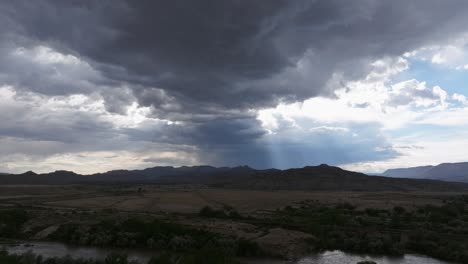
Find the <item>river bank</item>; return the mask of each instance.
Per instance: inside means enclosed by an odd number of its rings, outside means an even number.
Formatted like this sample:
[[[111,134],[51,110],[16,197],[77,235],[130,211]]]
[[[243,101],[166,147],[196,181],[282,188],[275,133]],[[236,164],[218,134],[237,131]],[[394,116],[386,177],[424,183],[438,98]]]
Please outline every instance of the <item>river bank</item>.
[[[117,253],[128,256],[128,260],[142,264],[147,263],[153,257],[158,255],[157,252],[148,250],[99,248],[93,247],[72,246],[61,243],[53,242],[41,242],[35,241],[16,243],[3,244],[6,251],[10,254],[21,255],[31,253],[36,255],[40,255],[44,258],[59,258],[68,256],[74,259],[87,259],[104,260],[107,256]],[[293,261],[265,258],[261,259],[257,258],[245,258],[239,259],[240,263],[245,264],[355,264],[362,260],[374,261],[379,264],[453,264],[455,263],[437,260],[426,256],[411,254],[407,254],[400,257],[376,255],[358,254],[354,254],[337,250],[334,250],[310,255]]]

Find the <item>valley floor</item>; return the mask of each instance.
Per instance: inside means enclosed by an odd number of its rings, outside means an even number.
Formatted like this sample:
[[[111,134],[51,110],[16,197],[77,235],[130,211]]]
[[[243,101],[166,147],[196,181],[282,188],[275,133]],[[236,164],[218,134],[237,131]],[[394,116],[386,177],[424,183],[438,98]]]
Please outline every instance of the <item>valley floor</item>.
[[[315,192],[293,191],[263,191],[220,189],[197,185],[75,185],[61,186],[12,185],[0,187],[0,236],[13,239],[46,240],[58,241],[78,245],[147,248],[179,255],[196,255],[201,250],[206,255],[210,247],[229,256],[238,257],[259,257],[270,256],[282,258],[294,258],[322,250],[338,249],[369,253],[399,255],[410,252],[414,252],[464,263],[468,261],[468,199],[461,193],[389,192]],[[226,247],[234,250],[224,252]],[[224,260],[216,263],[231,263]]]

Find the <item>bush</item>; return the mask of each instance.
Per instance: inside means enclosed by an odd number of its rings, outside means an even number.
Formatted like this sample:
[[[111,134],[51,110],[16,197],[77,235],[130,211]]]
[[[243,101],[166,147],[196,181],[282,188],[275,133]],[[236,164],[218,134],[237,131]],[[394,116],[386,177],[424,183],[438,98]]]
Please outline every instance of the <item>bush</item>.
[[[396,206],[393,208],[393,212],[396,214],[400,215],[405,213],[406,212],[405,208],[404,208],[400,206]]]
[[[258,245],[257,243],[249,240],[244,239],[239,239],[237,242],[236,256],[249,257],[256,257],[265,255],[265,254]]]
[[[17,237],[21,230],[22,225],[29,220],[29,215],[25,210],[19,209],[10,209],[8,210],[0,210],[0,237],[6,237],[10,238],[13,237]]]
[[[227,216],[223,210],[216,210],[209,206],[205,206],[199,210],[199,216],[203,217],[216,218],[227,218]]]
[[[209,206],[205,206],[201,208],[199,212],[199,216],[208,218],[212,218],[233,219],[242,219],[243,217],[233,208],[228,206],[224,206],[223,209],[216,210]]]
[[[401,255],[407,252],[414,252],[446,260],[462,263],[468,263],[468,212],[468,196],[448,198],[442,206],[428,205],[412,210],[397,206],[389,210],[383,209],[369,208],[362,210],[353,209],[349,205],[341,204],[331,207],[327,205],[316,203],[305,203],[299,208],[286,208],[277,211],[273,217],[273,223],[280,226],[286,223],[291,227],[300,231],[311,233],[317,238],[316,248],[324,250],[337,249],[373,254],[380,254]]]
[[[127,255],[117,253],[113,253],[109,255],[105,258],[105,264],[128,264],[128,260]]]

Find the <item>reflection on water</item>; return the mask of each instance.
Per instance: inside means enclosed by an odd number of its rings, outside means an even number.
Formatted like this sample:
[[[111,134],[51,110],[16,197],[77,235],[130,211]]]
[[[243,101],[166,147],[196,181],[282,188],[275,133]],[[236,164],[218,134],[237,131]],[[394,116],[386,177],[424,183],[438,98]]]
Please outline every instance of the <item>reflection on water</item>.
[[[48,258],[49,257],[62,257],[68,255],[73,258],[96,259],[104,260],[106,256],[114,252],[122,253],[128,255],[129,260],[136,260],[141,263],[146,263],[155,253],[145,250],[116,249],[85,247],[69,246],[61,243],[47,242],[33,242],[25,244],[13,245],[6,247],[6,249],[10,254],[23,254],[29,252]]]
[[[340,251],[325,251],[327,252],[309,256],[293,262],[274,260],[246,260],[245,263],[252,264],[355,264],[360,261],[365,260],[372,260],[380,264],[450,264],[450,263],[423,256],[408,254],[402,257],[373,256],[367,255],[359,255],[347,253]],[[7,251],[12,254],[23,254],[29,251],[45,257],[61,257],[69,254],[72,258],[98,259],[103,259],[109,254],[116,251],[112,249],[85,247],[68,246],[60,243],[46,242],[33,242],[28,244],[22,244],[6,247]],[[127,254],[130,260],[136,260],[142,263],[146,263],[156,252],[141,250],[125,250],[119,249],[118,252]]]
[[[328,251],[318,255],[305,258],[297,262],[297,264],[355,264],[360,261],[365,260],[371,260],[376,262],[380,264],[448,264],[448,262],[441,261],[431,258],[423,256],[409,254],[402,257],[371,256],[361,255],[357,255],[345,253],[341,251]]]
[[[293,261],[263,260],[249,260],[245,262],[248,264],[355,264],[361,261],[366,260],[371,260],[379,264],[455,264],[450,262],[440,261],[429,257],[418,255],[408,254],[404,256],[400,257],[377,256],[371,255],[362,255],[346,253],[341,251],[336,250],[334,251],[327,251],[322,253],[309,256],[301,259],[297,261]]]

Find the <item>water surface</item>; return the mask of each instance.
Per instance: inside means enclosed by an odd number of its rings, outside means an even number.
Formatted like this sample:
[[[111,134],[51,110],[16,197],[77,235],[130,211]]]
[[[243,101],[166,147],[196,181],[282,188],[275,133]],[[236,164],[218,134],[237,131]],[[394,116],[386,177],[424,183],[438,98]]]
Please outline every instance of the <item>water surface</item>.
[[[68,255],[73,258],[95,259],[102,260],[106,258],[106,256],[112,253],[122,253],[127,255],[130,260],[136,260],[141,263],[145,263],[153,256],[158,253],[147,250],[129,249],[122,249],[100,248],[94,247],[74,246],[66,245],[62,243],[50,242],[29,242],[15,245],[10,245],[5,248],[11,254],[23,254],[29,252],[39,255],[41,255],[46,258],[55,257],[63,257]]]
[[[69,246],[61,243],[49,242],[32,242],[9,246],[5,247],[10,254],[23,254],[29,251],[33,253],[47,257],[62,257],[68,255],[73,258],[98,259],[103,259],[109,254],[115,252],[123,253],[127,254],[130,260],[136,260],[141,263],[145,263],[158,252],[146,250],[120,249],[101,248],[76,246]],[[409,254],[399,257],[380,256],[353,254],[336,250],[334,251],[326,251],[322,253],[308,256],[296,261],[268,260],[243,260],[248,264],[355,264],[360,261],[367,260],[371,260],[381,264],[454,264],[454,263],[437,260],[433,258],[419,255]]]

